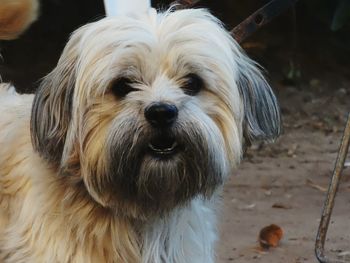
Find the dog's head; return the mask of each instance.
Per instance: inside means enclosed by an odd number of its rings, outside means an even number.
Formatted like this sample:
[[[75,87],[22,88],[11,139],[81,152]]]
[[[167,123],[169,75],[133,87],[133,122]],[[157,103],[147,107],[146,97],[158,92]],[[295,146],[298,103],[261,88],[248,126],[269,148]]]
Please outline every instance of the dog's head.
[[[174,12],[159,13],[152,16],[107,18],[80,28],[71,37],[55,69],[45,78],[35,96],[32,113],[31,127],[34,148],[47,160],[57,166],[61,175],[82,182],[94,200],[104,206],[112,208],[123,208],[125,214],[167,211],[197,196],[209,197],[239,162],[242,154],[242,144],[246,141],[273,139],[280,133],[280,119],[278,105],[270,88],[257,67],[242,51],[238,45],[224,29],[218,20],[204,10],[182,10]]]

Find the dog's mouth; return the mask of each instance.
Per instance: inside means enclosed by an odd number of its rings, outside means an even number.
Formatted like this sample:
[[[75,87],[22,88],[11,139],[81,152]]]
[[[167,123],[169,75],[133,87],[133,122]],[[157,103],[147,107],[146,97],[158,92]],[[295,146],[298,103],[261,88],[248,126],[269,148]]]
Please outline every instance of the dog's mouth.
[[[172,156],[173,155],[177,153],[179,149],[179,145],[174,136],[166,135],[160,135],[162,136],[153,137],[148,144],[148,149],[151,154],[157,157],[163,158]]]

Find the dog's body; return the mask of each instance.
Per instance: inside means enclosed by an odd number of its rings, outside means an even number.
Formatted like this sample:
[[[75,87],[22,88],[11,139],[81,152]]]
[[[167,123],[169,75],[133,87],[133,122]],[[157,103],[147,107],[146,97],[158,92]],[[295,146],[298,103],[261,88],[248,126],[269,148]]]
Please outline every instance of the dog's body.
[[[56,262],[83,263],[91,263],[162,262],[160,258],[169,262],[199,263],[208,262],[213,262],[213,243],[215,239],[215,217],[211,202],[198,199],[194,200],[187,207],[175,209],[167,218],[159,218],[142,223],[117,216],[96,205],[83,191],[78,191],[65,183],[64,178],[58,178],[55,170],[50,168],[34,151],[31,145],[30,130],[30,113],[34,95],[19,95],[8,85],[0,85],[0,111],[2,115],[0,119],[0,212],[0,263],[52,263]],[[141,240],[143,247],[138,246]]]
[[[216,237],[215,217],[220,190],[225,179],[239,163],[244,140],[271,139],[279,134],[279,114],[274,95],[253,62],[246,57],[217,20],[204,10],[183,10],[142,16],[107,18],[83,27],[73,34],[62,55],[57,67],[45,79],[35,95],[18,95],[8,84],[1,84],[0,96],[0,263],[7,263],[97,263],[138,263],[214,263],[214,244]]]
[[[30,112],[33,99],[33,95],[17,95],[13,89],[8,90],[8,85],[3,85],[0,89],[0,110],[2,114],[0,121],[0,165],[1,169],[0,186],[0,263],[30,263],[53,262],[90,263],[161,262],[160,257],[168,262],[183,262],[194,263],[213,262],[213,244],[215,237],[215,217],[211,202],[197,199],[192,201],[188,207],[178,208],[165,218],[160,218],[141,223],[117,216],[96,205],[83,191],[77,192],[68,185],[63,178],[57,178],[57,173],[46,164],[34,151],[31,145],[30,131]],[[138,246],[141,240],[144,247]]]

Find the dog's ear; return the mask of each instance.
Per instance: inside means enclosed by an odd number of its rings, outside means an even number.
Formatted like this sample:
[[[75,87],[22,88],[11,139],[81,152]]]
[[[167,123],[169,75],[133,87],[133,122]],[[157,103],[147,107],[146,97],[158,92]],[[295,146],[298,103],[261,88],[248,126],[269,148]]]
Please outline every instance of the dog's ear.
[[[78,35],[74,34],[66,46],[55,69],[44,78],[39,87],[35,95],[32,107],[31,124],[31,131],[32,143],[35,150],[39,152],[42,157],[56,164],[60,163],[66,138],[67,131],[71,118],[72,104],[75,82],[75,67],[78,54],[77,49],[77,43],[80,39]]]
[[[242,53],[238,55],[237,63],[238,69],[238,79],[237,83],[241,96],[244,108],[243,133],[246,144],[250,145],[253,141],[272,140],[279,136],[281,129],[281,120],[279,104],[270,86],[264,77],[258,65],[250,59],[242,52]]]

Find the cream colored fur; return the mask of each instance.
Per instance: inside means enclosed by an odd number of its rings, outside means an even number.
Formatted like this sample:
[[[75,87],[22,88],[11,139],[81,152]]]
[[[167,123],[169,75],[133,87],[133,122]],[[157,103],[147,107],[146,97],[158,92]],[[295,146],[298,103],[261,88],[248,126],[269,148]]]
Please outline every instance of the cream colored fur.
[[[215,239],[214,229],[211,223],[215,221],[214,213],[211,208],[212,204],[195,199],[189,207],[177,210],[173,218],[159,219],[152,223],[143,227],[138,227],[138,221],[132,223],[128,220],[119,217],[99,207],[86,196],[74,193],[70,187],[56,175],[53,169],[46,165],[32,148],[29,131],[30,111],[33,95],[18,95],[10,85],[1,84],[0,93],[0,110],[2,114],[0,121],[0,232],[0,263],[35,263],[48,262],[91,263],[160,262],[160,257],[167,258],[167,262],[185,262],[191,263],[212,262],[213,251],[212,244]],[[166,255],[164,245],[169,242],[179,249]],[[136,232],[141,230],[144,244],[140,247],[140,237]]]
[[[270,139],[279,134],[279,112],[275,97],[255,64],[247,58],[237,44],[214,17],[204,10],[184,10],[139,16],[107,18],[80,28],[69,41],[55,69],[46,77],[35,95],[20,95],[8,84],[0,84],[0,263],[211,263],[215,262],[216,216],[223,181],[233,172],[240,160],[244,140]],[[141,151],[157,131],[146,121],[144,113],[148,105],[160,101],[175,104],[179,112],[175,125],[167,128],[175,133],[178,141],[186,139],[186,147],[167,159],[155,158]],[[203,81],[204,85],[197,95],[188,95],[184,89],[187,74],[197,74]],[[122,77],[130,78],[132,91],[124,96],[117,96],[111,87]],[[117,183],[126,183],[130,188],[124,189]],[[132,168],[139,167],[135,173]]]

